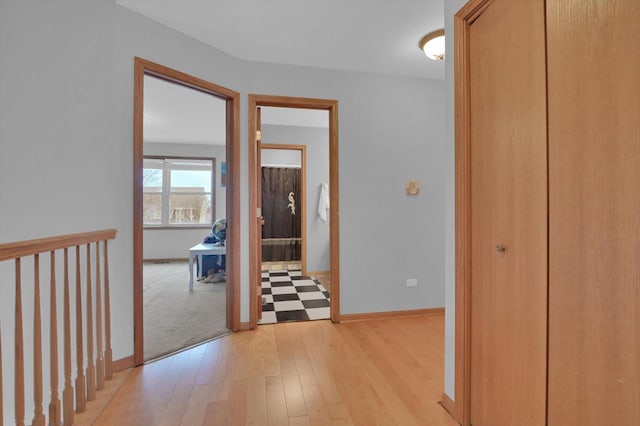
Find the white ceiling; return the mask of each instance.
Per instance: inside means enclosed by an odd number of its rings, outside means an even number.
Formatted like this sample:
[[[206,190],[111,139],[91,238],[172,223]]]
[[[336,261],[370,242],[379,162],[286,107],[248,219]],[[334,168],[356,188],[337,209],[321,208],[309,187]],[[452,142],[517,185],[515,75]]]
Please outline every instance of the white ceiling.
[[[225,145],[225,138],[226,110],[224,101],[212,95],[146,75],[144,79],[144,104],[143,133],[145,142],[168,143],[183,143]],[[267,124],[314,127],[328,127],[328,111],[289,108],[261,107],[261,123]]]
[[[444,0],[190,0],[116,0],[119,4],[239,58],[245,60],[377,73],[410,77],[444,79],[444,63],[427,59],[416,45],[421,37],[430,32],[444,27]]]
[[[119,4],[241,59],[248,60],[422,78],[444,79],[444,63],[427,59],[417,45],[419,39],[425,34],[444,26],[444,0],[146,0],[116,0]],[[225,144],[225,103],[216,97],[150,77],[145,77],[144,138],[146,142]],[[328,117],[327,112],[279,108],[262,108],[262,123],[269,124],[327,127]]]
[[[144,99],[143,136],[145,142],[209,144],[225,145],[226,102],[212,95],[153,77],[145,75],[144,80]]]

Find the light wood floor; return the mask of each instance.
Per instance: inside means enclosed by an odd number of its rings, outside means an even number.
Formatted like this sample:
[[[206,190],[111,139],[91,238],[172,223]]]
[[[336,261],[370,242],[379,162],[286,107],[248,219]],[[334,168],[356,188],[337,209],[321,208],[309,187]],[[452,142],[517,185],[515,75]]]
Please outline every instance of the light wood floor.
[[[443,389],[443,339],[444,317],[437,316],[355,322],[339,324],[323,321],[288,323],[259,326],[257,330],[232,334],[133,370],[94,424],[100,425],[326,425],[452,425],[456,424],[438,403]]]

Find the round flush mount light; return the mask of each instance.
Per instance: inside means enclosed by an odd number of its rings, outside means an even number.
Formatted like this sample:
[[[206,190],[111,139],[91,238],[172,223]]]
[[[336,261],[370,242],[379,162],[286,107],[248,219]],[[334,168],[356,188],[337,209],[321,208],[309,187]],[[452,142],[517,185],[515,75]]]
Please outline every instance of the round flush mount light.
[[[445,58],[445,40],[444,29],[440,29],[432,32],[426,35],[422,38],[418,44],[421,50],[423,50],[427,57],[433,60],[438,60],[443,61]]]

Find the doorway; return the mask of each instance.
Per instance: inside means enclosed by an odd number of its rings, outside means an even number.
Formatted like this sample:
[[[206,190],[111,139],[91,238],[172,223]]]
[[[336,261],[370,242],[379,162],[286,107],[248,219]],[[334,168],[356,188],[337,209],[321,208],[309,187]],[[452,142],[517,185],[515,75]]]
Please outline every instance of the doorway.
[[[192,249],[203,241],[203,237],[212,233],[212,225],[220,226],[222,219],[226,220],[227,235],[239,235],[239,200],[234,189],[238,187],[239,144],[237,123],[239,94],[209,82],[139,58],[135,58],[134,101],[134,364],[138,365],[149,359],[179,350],[220,334],[239,329],[238,271],[239,257],[238,243],[232,238],[217,241],[219,247]],[[146,325],[166,329],[164,334],[151,338],[145,331]],[[207,319],[193,323],[198,314],[209,316],[217,311],[219,317],[215,325]],[[204,285],[196,278],[207,278],[208,268],[215,272],[225,271]],[[217,253],[215,266],[207,266],[207,256],[212,249]],[[203,129],[194,132],[198,125],[191,121],[196,115],[202,116]],[[162,126],[177,118],[176,122],[166,128]],[[217,116],[218,126],[212,125]]]
[[[261,164],[261,190],[262,226],[262,271],[269,270],[300,270],[302,274],[306,274],[306,253],[307,237],[306,233],[307,219],[307,190],[306,145],[270,144],[261,142],[260,154]]]
[[[261,122],[260,163],[262,231],[261,240],[261,274],[262,316],[258,324],[270,324],[280,322],[328,319],[330,315],[330,284],[328,280],[329,224],[317,219],[313,200],[308,201],[307,195],[311,186],[311,193],[317,193],[322,182],[328,182],[328,116],[326,111],[303,110],[317,114],[318,127],[304,127],[312,121],[296,121],[296,126],[284,125],[276,116],[291,113],[289,109],[261,107]],[[307,261],[310,256],[314,271],[312,275],[307,272]],[[308,145],[294,145],[287,142],[307,141]],[[307,147],[315,158],[307,162]],[[264,143],[270,140],[279,140],[280,144]],[[312,234],[310,239],[307,224],[311,225]]]
[[[305,305],[291,311],[291,317],[283,320],[297,320],[296,314],[302,314],[301,320],[327,318],[337,322],[339,317],[338,190],[338,154],[337,101],[319,99],[295,98],[249,94],[249,119],[250,137],[250,211],[257,214],[250,222],[250,327],[254,328],[260,323],[275,323],[273,310],[263,317],[261,310],[273,308],[274,301],[270,300],[272,289],[268,283],[274,280],[280,298],[284,298],[280,303],[290,302]],[[308,190],[304,196],[310,196],[304,203],[301,225],[299,270],[285,260],[281,265],[263,265],[263,224],[265,220],[262,202],[263,163],[262,159],[263,149],[281,145],[289,146],[304,143],[304,138],[289,139],[286,144],[282,144],[285,133],[283,123],[275,125],[269,115],[284,112],[290,115],[302,114],[307,111],[325,116],[325,130],[326,174],[312,185],[307,178],[311,162],[305,162],[305,185]],[[313,267],[317,253],[310,249],[311,239],[307,228],[315,216],[322,216],[322,220],[315,219],[325,231],[327,238],[326,247],[319,252],[326,257],[320,267]],[[306,291],[323,297],[316,300],[304,303],[298,292],[288,291],[295,288],[298,283]],[[309,272],[323,274],[324,283],[309,276]],[[288,237],[284,244],[291,246],[298,243]],[[265,241],[269,244],[283,244],[281,241]],[[306,309],[318,309],[309,316]],[[265,235],[265,240],[273,240],[272,235]],[[308,153],[311,148],[307,146],[302,152]],[[324,200],[323,209],[319,204],[319,200]],[[286,280],[290,288],[284,288]],[[316,317],[322,311],[324,316]],[[288,299],[297,295],[296,300]],[[272,249],[267,244],[267,251]],[[290,121],[288,125],[295,127]],[[265,283],[268,288],[263,290]]]

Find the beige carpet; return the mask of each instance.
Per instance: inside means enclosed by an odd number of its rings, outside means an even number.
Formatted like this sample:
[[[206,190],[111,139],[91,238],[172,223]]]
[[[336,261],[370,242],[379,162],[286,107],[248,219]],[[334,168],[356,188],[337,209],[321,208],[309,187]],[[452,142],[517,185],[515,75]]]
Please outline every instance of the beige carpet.
[[[188,290],[189,271],[187,261],[176,261],[167,263],[144,263],[143,269],[144,279],[144,360],[150,360],[230,332],[226,327],[226,282],[205,284],[194,280],[193,293]]]

